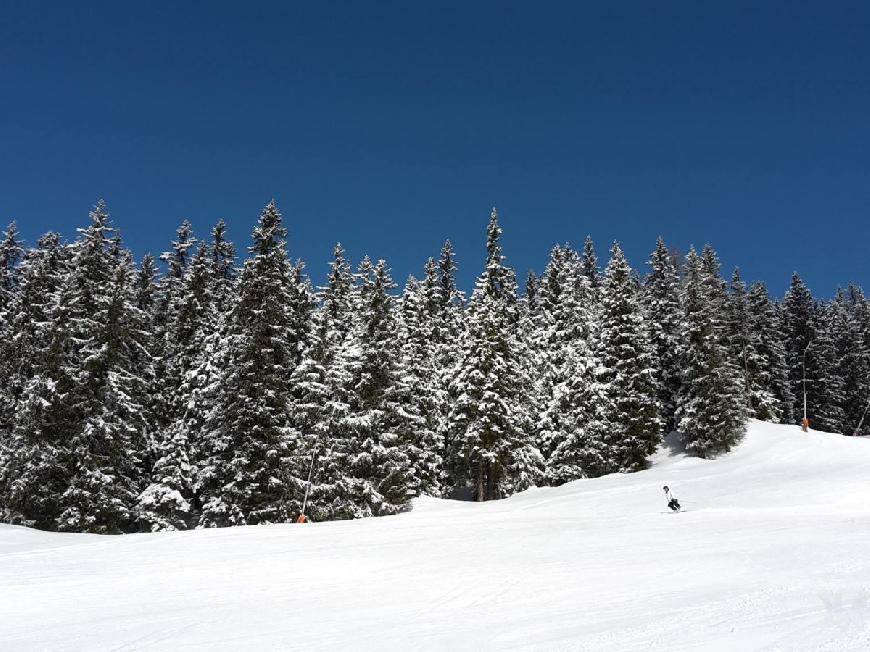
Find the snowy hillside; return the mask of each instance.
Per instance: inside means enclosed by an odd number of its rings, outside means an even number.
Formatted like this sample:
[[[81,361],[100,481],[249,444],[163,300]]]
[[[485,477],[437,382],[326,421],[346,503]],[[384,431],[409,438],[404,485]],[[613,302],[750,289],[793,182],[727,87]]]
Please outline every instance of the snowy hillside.
[[[306,525],[283,525],[112,537],[53,534],[0,525],[0,650],[379,649],[651,649],[869,649],[870,640],[870,441],[753,422],[744,443],[723,459],[705,461],[662,450],[649,471],[576,482],[562,487],[530,490],[503,501],[481,504],[425,500],[412,513],[395,517]],[[666,512],[661,485],[671,485],[687,512],[680,514]]]

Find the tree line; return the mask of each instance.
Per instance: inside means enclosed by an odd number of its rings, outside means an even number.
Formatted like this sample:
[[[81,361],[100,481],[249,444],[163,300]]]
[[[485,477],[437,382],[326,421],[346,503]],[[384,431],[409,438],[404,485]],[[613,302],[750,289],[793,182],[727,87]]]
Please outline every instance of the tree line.
[[[522,294],[515,271],[505,263],[497,212],[493,209],[486,233],[486,263],[469,297],[457,288],[455,254],[449,241],[399,293],[385,261],[363,258],[355,267],[337,244],[324,287],[316,287],[288,251],[282,216],[273,202],[264,207],[241,265],[222,221],[200,242],[184,221],[168,254],[135,262],[100,201],[72,243],[51,232],[26,249],[12,223],[0,244],[0,517],[2,521],[58,531],[116,533],[283,522],[296,519],[308,488],[307,514],[314,520],[357,518],[405,511],[417,495],[493,500],[533,486],[643,469],[665,433],[675,431],[689,453],[707,458],[725,453],[742,438],[748,417],[793,424],[807,412],[815,428],[870,435],[870,423],[861,420],[870,399],[870,305],[859,287],[852,285],[828,301],[816,300],[796,273],[783,300],[772,299],[763,283],[745,284],[738,272],[726,284],[713,248],[677,255],[659,238],[643,276],[631,268],[617,242],[603,271],[590,238],[579,251],[567,244],[554,246],[541,276],[529,272]]]

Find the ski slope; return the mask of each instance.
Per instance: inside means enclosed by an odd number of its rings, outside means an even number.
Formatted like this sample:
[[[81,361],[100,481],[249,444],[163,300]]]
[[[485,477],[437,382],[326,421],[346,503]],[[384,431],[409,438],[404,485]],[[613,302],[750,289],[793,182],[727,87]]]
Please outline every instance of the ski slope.
[[[411,513],[395,517],[305,525],[281,525],[115,537],[53,534],[0,525],[0,650],[539,650],[870,650],[870,441],[752,421],[745,442],[724,458],[705,462],[662,448],[649,471],[576,482],[563,487],[537,489],[488,505],[422,499]],[[661,485],[670,484],[687,512],[667,513]]]

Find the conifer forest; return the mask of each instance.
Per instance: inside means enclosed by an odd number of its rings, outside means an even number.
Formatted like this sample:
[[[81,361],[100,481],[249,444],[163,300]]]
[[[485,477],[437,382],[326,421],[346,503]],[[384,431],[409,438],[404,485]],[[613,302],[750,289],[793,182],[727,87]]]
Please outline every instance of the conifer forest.
[[[807,415],[816,430],[870,435],[870,304],[860,288],[851,284],[825,299],[816,299],[796,273],[784,298],[772,297],[763,283],[747,284],[736,270],[726,281],[712,247],[680,255],[659,239],[643,269],[633,269],[617,242],[600,262],[593,243],[554,246],[542,274],[529,273],[521,294],[517,274],[507,263],[495,209],[485,232],[486,262],[470,295],[456,287],[457,262],[450,241],[400,288],[384,260],[351,261],[337,244],[324,284],[315,284],[290,256],[281,214],[273,201],[264,208],[243,256],[227,238],[224,222],[202,235],[183,222],[168,253],[136,262],[113,226],[105,204],[99,202],[73,242],[48,232],[35,243],[23,243],[12,223],[0,242],[0,521],[49,530],[113,534],[295,521],[303,509],[313,521],[388,515],[407,510],[418,495],[488,501],[538,486],[643,469],[666,434],[675,432],[688,453],[707,458],[724,454],[742,438],[748,418],[794,424]]]

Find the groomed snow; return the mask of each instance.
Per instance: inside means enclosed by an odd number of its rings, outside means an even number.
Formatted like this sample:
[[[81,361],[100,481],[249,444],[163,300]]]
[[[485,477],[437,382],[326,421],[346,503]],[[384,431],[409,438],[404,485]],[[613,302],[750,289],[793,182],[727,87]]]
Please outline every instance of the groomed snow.
[[[870,441],[753,422],[744,443],[728,456],[710,462],[662,450],[649,471],[576,482],[560,488],[535,489],[500,502],[480,504],[422,500],[412,513],[396,517],[306,525],[282,525],[115,537],[53,534],[0,525],[0,650],[385,650],[587,649],[870,650]],[[667,513],[661,485],[670,484],[687,512]]]

